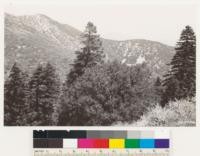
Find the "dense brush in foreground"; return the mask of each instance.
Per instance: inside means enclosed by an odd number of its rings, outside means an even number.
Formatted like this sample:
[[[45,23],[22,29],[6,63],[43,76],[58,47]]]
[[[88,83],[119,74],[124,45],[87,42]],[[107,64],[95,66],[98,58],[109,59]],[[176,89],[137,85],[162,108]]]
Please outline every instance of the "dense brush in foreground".
[[[195,116],[196,112],[195,105],[195,98],[191,98],[190,100],[189,98],[187,99],[179,100],[170,102],[163,108],[159,105],[157,105],[153,108],[151,109],[145,114],[141,117],[141,119],[134,123],[127,126],[142,126],[140,127],[147,126],[171,126],[195,126],[196,122]]]

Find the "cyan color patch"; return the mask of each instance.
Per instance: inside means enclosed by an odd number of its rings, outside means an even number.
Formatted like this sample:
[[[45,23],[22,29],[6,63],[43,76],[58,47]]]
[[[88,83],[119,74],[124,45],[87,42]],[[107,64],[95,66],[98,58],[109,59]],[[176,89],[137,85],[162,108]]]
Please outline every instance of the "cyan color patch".
[[[140,139],[140,148],[155,148],[155,139]]]

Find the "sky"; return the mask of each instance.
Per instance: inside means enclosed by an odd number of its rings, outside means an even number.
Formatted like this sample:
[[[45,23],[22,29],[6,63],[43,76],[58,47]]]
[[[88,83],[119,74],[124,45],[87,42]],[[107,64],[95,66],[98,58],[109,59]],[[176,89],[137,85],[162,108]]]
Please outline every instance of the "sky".
[[[46,15],[55,20],[64,24],[70,25],[82,31],[83,31],[88,21],[92,22],[97,26],[97,30],[100,35],[105,38],[110,39],[117,40],[140,39],[144,39],[156,41],[173,46],[175,45],[179,38],[181,32],[186,25],[191,25],[195,31],[197,27],[197,7],[193,4],[184,4],[180,3],[172,4],[133,4],[135,3],[127,4],[117,4],[113,3],[105,4],[86,3],[80,4],[58,4],[54,5],[48,4],[43,4],[39,4],[25,5],[22,4],[18,5],[10,4],[6,6],[4,11],[11,14],[16,15],[27,15],[42,14]]]

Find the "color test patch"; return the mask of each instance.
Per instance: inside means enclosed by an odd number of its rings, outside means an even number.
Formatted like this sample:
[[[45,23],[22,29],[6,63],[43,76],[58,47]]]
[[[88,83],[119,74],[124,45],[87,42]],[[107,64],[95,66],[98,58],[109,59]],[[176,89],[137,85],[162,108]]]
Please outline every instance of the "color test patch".
[[[169,148],[169,139],[156,139],[155,142],[155,148]]]
[[[63,139],[63,148],[78,148],[78,142],[77,144],[78,140],[76,139]]]
[[[48,148],[63,148],[63,139],[48,139]]]
[[[109,139],[109,148],[125,148],[125,140],[123,139]]]
[[[36,148],[48,148],[48,140],[46,139],[40,138],[42,139],[34,139],[33,142],[33,147]]]
[[[154,138],[155,134],[155,132],[153,131],[141,131],[140,138],[145,139],[150,139]]]
[[[155,146],[155,140],[153,139],[140,139],[140,148],[154,148]]]
[[[91,139],[78,139],[78,148],[94,148],[94,141]]]
[[[128,131],[127,134],[127,138],[130,139],[137,139],[141,138],[141,131]]]
[[[87,138],[87,131],[81,130],[65,131],[67,130],[50,130],[46,131],[47,133],[47,137],[50,138]]]
[[[109,139],[95,139],[94,142],[94,147],[97,148],[109,148]]]
[[[125,148],[140,148],[140,140],[138,139],[126,139],[125,142]]]

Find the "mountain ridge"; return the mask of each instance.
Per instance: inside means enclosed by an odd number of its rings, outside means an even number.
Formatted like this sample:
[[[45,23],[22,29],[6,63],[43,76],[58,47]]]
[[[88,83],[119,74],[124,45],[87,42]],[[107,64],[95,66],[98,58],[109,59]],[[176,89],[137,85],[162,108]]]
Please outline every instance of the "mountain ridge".
[[[38,63],[43,62],[49,61],[53,63],[58,71],[62,78],[63,79],[70,68],[70,65],[73,61],[75,57],[75,51],[81,49],[80,39],[80,35],[82,32],[75,28],[67,24],[63,24],[58,22],[43,14],[16,16],[5,13],[5,19],[5,73],[10,69],[15,60],[21,63],[24,70],[34,70]],[[174,53],[173,47],[167,45],[156,41],[152,41],[144,39],[138,39],[126,40],[122,41],[106,39],[102,38],[104,51],[106,55],[108,60],[117,60],[130,66],[136,64],[138,59],[142,60],[148,64],[152,70],[155,75],[162,76],[164,72],[168,70],[168,68],[166,65],[171,59]]]

